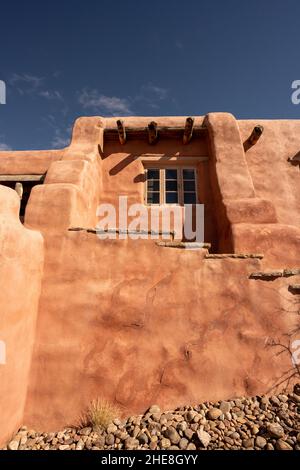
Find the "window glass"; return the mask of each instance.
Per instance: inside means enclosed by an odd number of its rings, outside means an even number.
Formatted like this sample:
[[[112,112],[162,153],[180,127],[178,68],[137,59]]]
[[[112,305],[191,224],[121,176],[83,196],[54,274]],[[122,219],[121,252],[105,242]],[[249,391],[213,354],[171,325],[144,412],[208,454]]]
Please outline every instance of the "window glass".
[[[166,192],[166,203],[173,204],[179,203],[178,202],[178,193],[176,192]]]
[[[171,180],[167,180],[166,183],[166,191],[176,191],[177,193],[177,181]]]
[[[184,203],[187,204],[195,204],[196,202],[196,194],[191,192],[192,193],[184,193]]]
[[[196,186],[195,169],[180,169],[168,168],[162,169],[152,168],[147,170],[147,204],[159,204],[163,203],[170,204],[176,204],[180,203],[189,204],[195,204],[197,199],[196,196]],[[162,188],[163,194],[159,193]],[[159,183],[161,178],[162,185]]]
[[[147,186],[148,191],[158,191],[158,193],[160,189],[160,185],[159,180],[148,180],[147,185]]]
[[[148,192],[147,197],[147,204],[159,204],[160,202],[160,196],[159,192]]]
[[[160,175],[159,169],[148,169],[147,174],[147,178],[148,180],[153,179],[158,179],[159,181]]]
[[[186,180],[185,182],[184,180],[184,189],[185,193],[186,191],[190,191],[195,192],[195,181],[190,180]]]
[[[166,169],[165,172],[165,179],[168,180],[177,180],[177,169]]]
[[[186,180],[194,180],[195,178],[195,173],[194,169],[183,169],[183,179]]]

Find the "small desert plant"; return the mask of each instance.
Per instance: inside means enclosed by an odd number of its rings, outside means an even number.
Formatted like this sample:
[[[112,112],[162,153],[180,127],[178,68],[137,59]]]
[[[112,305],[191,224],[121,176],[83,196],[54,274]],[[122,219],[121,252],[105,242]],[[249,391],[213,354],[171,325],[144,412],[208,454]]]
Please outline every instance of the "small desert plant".
[[[86,415],[85,421],[87,425],[91,426],[94,428],[105,428],[115,419],[119,416],[120,411],[117,406],[112,404],[106,400],[98,398],[91,402],[87,410]]]

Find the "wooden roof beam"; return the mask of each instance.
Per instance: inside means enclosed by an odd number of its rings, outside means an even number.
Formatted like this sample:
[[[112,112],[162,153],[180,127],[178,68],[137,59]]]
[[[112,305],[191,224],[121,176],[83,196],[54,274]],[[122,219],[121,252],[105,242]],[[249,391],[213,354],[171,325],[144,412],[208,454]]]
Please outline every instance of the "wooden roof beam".
[[[264,129],[263,126],[259,125],[256,125],[253,129],[253,130],[249,138],[248,137],[248,141],[251,146],[255,145],[261,136],[263,132]]]
[[[156,143],[158,139],[158,135],[157,124],[155,121],[151,121],[148,125],[148,136],[149,144],[153,145],[154,144]]]
[[[126,142],[126,130],[124,124],[125,123],[121,120],[117,120],[117,124],[119,139],[120,142],[123,146]]]
[[[190,141],[192,137],[194,124],[194,118],[190,117],[189,116],[186,120],[184,132],[183,139],[183,144],[188,144]]]

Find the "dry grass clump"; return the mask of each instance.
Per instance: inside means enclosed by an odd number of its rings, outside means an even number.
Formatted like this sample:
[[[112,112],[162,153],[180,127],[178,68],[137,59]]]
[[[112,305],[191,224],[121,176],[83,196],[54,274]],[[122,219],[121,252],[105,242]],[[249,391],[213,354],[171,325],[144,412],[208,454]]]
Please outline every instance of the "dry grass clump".
[[[113,420],[119,417],[120,411],[117,406],[112,404],[106,400],[98,398],[91,402],[87,410],[85,420],[85,424],[93,427],[94,428],[99,428],[106,429],[109,424],[113,422]]]

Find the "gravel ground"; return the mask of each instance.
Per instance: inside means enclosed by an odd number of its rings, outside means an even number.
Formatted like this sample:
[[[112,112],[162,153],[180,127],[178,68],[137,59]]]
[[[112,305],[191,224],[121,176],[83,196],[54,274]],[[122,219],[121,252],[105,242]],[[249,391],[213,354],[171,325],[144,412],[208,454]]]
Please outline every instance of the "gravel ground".
[[[237,449],[273,450],[300,450],[300,383],[294,387],[293,393],[273,396],[259,396],[251,398],[242,397],[238,399],[215,402],[205,402],[199,405],[182,407],[168,412],[162,412],[157,405],[153,405],[145,414],[128,418],[124,420],[115,419],[105,430],[93,430],[90,426],[81,429],[67,428],[59,432],[41,433],[22,427],[4,449],[13,450],[110,450],[114,449],[169,450]]]

